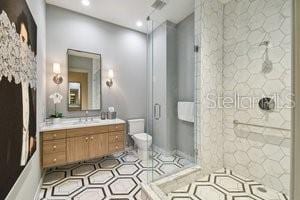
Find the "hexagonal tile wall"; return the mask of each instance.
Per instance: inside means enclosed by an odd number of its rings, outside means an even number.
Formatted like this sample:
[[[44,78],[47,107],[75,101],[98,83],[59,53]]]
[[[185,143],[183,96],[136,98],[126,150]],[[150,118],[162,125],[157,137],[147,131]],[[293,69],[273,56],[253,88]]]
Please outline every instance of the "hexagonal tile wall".
[[[234,65],[235,61],[238,56],[235,54],[243,54],[248,43],[245,41],[241,41],[238,46],[234,46],[231,50],[231,52],[223,56],[224,37],[231,41],[237,32],[238,32],[241,37],[245,36],[244,31],[246,30],[231,26],[229,31],[224,34],[223,25],[225,23],[223,15],[224,11],[224,5],[218,0],[204,0],[206,1],[196,0],[195,19],[195,37],[196,45],[199,45],[200,50],[196,55],[196,102],[198,103],[197,110],[197,133],[202,134],[198,137],[197,144],[199,150],[198,159],[203,169],[204,173],[211,173],[214,171],[223,167],[223,143],[224,143],[222,131],[222,109],[218,107],[211,108],[209,104],[208,97],[216,98],[222,96],[222,82],[223,70],[227,67],[223,67],[223,63],[227,65]],[[226,87],[231,90],[236,87],[236,80],[227,80]],[[227,68],[226,74],[229,77],[233,76],[236,72]],[[237,62],[244,63],[243,59]],[[245,79],[247,79],[247,74],[244,75]]]
[[[170,172],[174,170],[169,171],[170,165],[175,166],[177,170],[192,165],[187,159],[176,155],[172,156],[164,156],[160,153],[156,152],[153,153],[154,157],[148,161],[144,161],[140,160],[134,151],[130,151],[123,153],[119,153],[104,158],[91,160],[80,163],[49,169],[44,178],[43,184],[40,191],[39,200],[75,200],[108,199],[106,200],[121,199],[140,200],[141,191],[140,184],[142,182],[147,182],[153,179],[157,179],[162,175]]]
[[[176,199],[185,198],[205,200],[286,200],[289,198],[284,194],[276,191],[256,182],[245,177],[234,174],[231,170],[223,169],[202,178],[184,187],[172,192],[167,195],[169,200]]]
[[[238,173],[248,177],[266,185],[276,190],[289,193],[289,185],[289,162],[284,167],[282,160],[288,160],[289,154],[289,149],[290,131],[280,131],[272,129],[248,126],[234,125],[232,120],[237,120],[244,123],[254,124],[268,126],[276,128],[283,128],[290,129],[291,119],[290,120],[291,111],[288,107],[290,103],[286,99],[291,93],[291,40],[286,38],[291,38],[291,28],[289,24],[291,21],[291,0],[241,0],[237,1],[231,1],[224,6],[224,43],[223,54],[224,58],[223,85],[224,98],[231,95],[246,99],[252,99],[252,102],[245,108],[233,106],[229,109],[223,108],[223,115],[224,139],[224,161],[225,167],[229,167]],[[274,97],[275,94],[279,97],[275,102],[277,106],[273,112],[262,111],[258,106],[258,100],[263,97]],[[264,74],[263,63],[266,58],[266,47],[259,45],[265,41],[269,41],[269,59],[272,63],[273,67],[270,72]],[[243,29],[244,36],[239,35]],[[282,146],[284,142],[289,145]]]

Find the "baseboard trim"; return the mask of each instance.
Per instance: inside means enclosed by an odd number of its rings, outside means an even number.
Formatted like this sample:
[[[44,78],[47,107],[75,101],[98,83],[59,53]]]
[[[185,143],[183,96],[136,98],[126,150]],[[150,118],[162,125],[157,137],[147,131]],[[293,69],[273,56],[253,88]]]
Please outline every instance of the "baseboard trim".
[[[39,183],[37,189],[35,193],[34,200],[39,200],[40,189],[41,189],[43,182],[46,172],[46,170],[43,170],[43,172]]]

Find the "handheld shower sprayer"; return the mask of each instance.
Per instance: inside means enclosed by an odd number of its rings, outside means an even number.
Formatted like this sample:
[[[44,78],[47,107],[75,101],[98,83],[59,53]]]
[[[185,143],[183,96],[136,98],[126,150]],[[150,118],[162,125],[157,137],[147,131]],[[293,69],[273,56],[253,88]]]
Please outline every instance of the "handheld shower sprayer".
[[[265,46],[266,50],[265,48],[264,57],[264,61],[262,65],[262,72],[264,73],[268,73],[272,71],[273,67],[273,63],[270,61],[269,56],[269,47],[270,41],[264,41],[260,43],[259,46]]]

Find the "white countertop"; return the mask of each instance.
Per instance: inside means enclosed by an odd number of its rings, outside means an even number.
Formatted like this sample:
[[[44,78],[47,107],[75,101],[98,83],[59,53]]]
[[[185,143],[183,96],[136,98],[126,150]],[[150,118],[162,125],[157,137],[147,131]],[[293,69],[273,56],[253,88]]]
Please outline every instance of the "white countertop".
[[[56,123],[48,125],[45,123],[41,123],[40,130],[40,132],[52,131],[57,130],[71,129],[78,128],[90,127],[106,125],[122,124],[126,123],[125,121],[120,119],[106,120],[102,120],[99,118],[93,118],[93,121],[90,121],[91,118],[90,117],[88,122],[85,122],[85,121],[84,117],[81,122],[80,119],[81,118],[64,118],[58,123]]]

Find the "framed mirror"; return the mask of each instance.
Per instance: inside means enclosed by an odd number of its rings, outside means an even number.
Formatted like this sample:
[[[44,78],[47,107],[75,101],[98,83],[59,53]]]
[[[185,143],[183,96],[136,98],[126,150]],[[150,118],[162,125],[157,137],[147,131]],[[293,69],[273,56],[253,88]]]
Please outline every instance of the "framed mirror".
[[[102,101],[101,86],[101,55],[99,54],[80,51],[76,50],[68,49],[67,53],[68,59],[68,111],[76,111],[97,110],[101,110]]]

